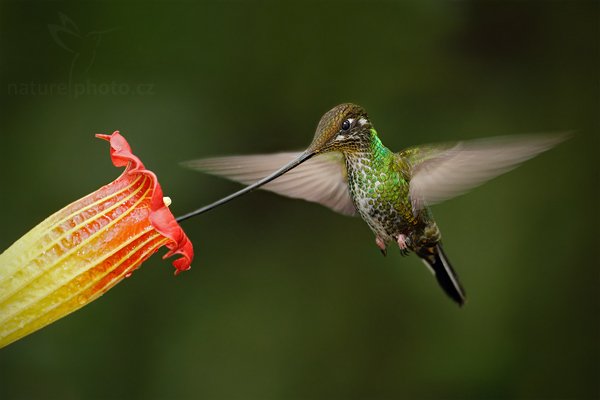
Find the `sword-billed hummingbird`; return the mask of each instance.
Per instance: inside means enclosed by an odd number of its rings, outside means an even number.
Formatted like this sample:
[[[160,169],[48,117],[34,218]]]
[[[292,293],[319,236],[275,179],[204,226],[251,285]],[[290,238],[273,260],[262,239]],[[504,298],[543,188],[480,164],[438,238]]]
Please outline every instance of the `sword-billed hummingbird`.
[[[320,203],[342,214],[361,216],[373,231],[376,244],[385,256],[387,244],[395,243],[404,255],[411,251],[417,254],[433,273],[446,294],[462,306],[466,299],[464,290],[442,247],[440,231],[428,207],[456,196],[477,185],[515,167],[520,163],[550,148],[565,139],[565,135],[537,135],[504,137],[460,142],[454,145],[420,146],[394,153],[382,144],[365,110],[358,105],[347,103],[335,107],[322,116],[312,142],[304,152],[210,158],[184,162],[188,167],[251,185],[216,202],[178,218],[178,222],[204,212],[260,187],[286,196]]]

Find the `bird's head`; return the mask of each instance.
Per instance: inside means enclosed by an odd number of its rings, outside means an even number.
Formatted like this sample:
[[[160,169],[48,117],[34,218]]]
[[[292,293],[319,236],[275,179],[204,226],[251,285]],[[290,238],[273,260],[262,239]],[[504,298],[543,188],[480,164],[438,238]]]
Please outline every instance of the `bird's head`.
[[[343,152],[356,150],[369,141],[371,125],[366,112],[362,107],[351,103],[345,103],[336,106],[323,115],[318,125],[312,142],[308,148],[306,153],[320,153],[330,151],[339,151]]]

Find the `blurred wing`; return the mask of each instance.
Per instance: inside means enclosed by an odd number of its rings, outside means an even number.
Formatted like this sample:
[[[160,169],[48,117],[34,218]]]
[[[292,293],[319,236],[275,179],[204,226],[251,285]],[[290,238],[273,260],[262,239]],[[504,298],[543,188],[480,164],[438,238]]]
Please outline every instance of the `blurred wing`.
[[[260,188],[293,198],[298,198],[319,203],[345,215],[355,215],[356,211],[349,193],[345,166],[342,154],[337,152],[333,152],[315,156],[274,180]],[[298,157],[302,152],[291,152],[263,155],[235,156],[194,160],[182,163],[186,167],[233,180],[245,184],[251,184],[268,175]]]
[[[410,194],[414,212],[424,207],[438,203],[459,195],[470,189],[514,168],[523,162],[553,147],[567,138],[568,134],[556,134],[554,135],[541,135],[502,137],[461,142],[451,148],[435,151],[430,148],[426,150],[419,160],[413,160],[413,166],[410,184]],[[413,149],[405,152],[412,155]]]

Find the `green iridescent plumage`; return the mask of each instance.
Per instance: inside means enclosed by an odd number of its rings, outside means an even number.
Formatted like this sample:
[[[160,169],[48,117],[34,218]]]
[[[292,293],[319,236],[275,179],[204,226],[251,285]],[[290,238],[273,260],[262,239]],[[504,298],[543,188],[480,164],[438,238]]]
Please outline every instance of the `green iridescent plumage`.
[[[374,128],[370,128],[370,139],[354,151],[345,153],[345,163],[348,176],[348,183],[351,196],[359,214],[367,223],[376,236],[385,243],[397,241],[398,236],[402,234],[408,238],[407,249],[418,252],[423,245],[435,245],[440,239],[440,233],[427,207],[414,214],[409,194],[409,184],[411,176],[411,166],[419,151],[415,149],[407,153],[394,153],[382,144]]]

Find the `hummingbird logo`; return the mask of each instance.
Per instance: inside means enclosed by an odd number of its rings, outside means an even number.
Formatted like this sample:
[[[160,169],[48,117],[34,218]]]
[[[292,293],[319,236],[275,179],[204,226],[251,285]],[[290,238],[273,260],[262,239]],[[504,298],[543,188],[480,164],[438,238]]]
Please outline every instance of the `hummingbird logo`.
[[[74,76],[88,73],[92,66],[96,57],[96,53],[101,41],[102,37],[106,34],[116,30],[118,28],[113,28],[97,31],[91,31],[84,34],[73,20],[63,13],[58,13],[60,20],[60,24],[49,24],[48,28],[53,39],[57,45],[73,55],[69,69],[69,85],[71,84]]]

